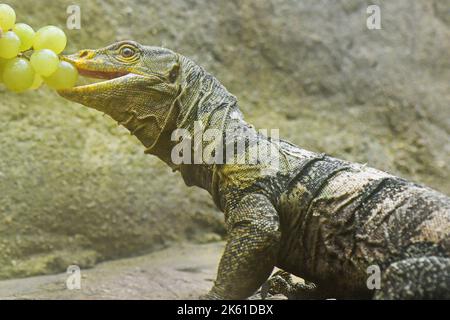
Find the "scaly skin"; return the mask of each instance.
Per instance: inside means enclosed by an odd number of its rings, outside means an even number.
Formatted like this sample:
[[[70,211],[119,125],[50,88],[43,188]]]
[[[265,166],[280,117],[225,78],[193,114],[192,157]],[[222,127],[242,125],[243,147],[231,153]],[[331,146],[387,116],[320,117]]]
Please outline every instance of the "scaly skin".
[[[241,299],[252,295],[267,279],[275,266],[316,283],[317,288],[310,297],[361,298],[450,298],[450,199],[437,192],[374,169],[304,150],[285,141],[266,138],[244,121],[236,100],[216,79],[186,57],[162,48],[144,46],[132,41],[125,41],[97,50],[85,50],[64,58],[73,63],[83,75],[112,80],[86,86],[60,91],[61,96],[107,114],[124,126],[142,142],[148,153],[157,156],[181,174],[187,185],[204,188],[211,194],[218,208],[224,212],[229,237],[214,286],[206,298]],[[257,145],[275,148],[276,152],[254,164],[221,164],[204,161],[198,164],[176,164],[172,161],[171,152],[178,142],[170,140],[174,129],[185,129],[194,134],[194,121],[199,121],[205,129],[216,129],[229,134],[232,139],[248,141],[248,148],[238,154],[238,158],[255,154]],[[374,292],[367,288],[367,268],[375,264],[381,268],[381,289]],[[190,151],[199,150],[195,143]],[[216,144],[225,144],[222,139]],[[202,142],[205,148],[209,143]]]

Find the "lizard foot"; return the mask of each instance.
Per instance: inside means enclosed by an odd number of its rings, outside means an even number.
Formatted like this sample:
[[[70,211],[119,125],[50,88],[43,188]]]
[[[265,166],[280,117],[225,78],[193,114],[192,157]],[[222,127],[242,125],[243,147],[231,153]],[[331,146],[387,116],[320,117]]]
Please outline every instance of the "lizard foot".
[[[305,281],[295,281],[293,275],[285,271],[280,270],[275,273],[265,282],[261,288],[260,293],[261,297],[263,300],[270,296],[281,294],[285,296],[290,300],[305,299],[311,298],[311,294],[316,290],[316,285],[313,283]]]

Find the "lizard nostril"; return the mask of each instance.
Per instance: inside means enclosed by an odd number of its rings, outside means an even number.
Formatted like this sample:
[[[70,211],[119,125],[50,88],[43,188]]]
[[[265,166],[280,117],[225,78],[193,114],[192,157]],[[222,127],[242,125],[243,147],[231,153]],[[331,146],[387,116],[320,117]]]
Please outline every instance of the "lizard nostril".
[[[86,51],[82,51],[79,56],[81,57],[79,58],[84,58],[88,56],[88,51],[84,50]]]

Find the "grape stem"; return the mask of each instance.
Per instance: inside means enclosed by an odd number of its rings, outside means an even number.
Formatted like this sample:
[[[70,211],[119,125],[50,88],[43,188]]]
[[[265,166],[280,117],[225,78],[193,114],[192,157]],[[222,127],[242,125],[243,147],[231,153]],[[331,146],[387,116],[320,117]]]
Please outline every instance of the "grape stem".
[[[20,55],[17,56],[25,58],[29,60],[30,60],[30,58],[33,52],[34,52],[33,49],[29,49],[25,51],[18,54]]]

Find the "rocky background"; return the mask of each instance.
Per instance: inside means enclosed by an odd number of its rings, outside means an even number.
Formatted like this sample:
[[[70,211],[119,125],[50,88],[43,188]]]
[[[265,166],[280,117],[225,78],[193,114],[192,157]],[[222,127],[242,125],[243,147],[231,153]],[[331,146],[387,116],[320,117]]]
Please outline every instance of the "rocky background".
[[[239,100],[248,121],[261,128],[280,128],[281,136],[308,149],[363,163],[430,186],[450,195],[450,0],[399,0],[393,1],[333,0],[215,0],[148,0],[76,0],[82,11],[82,30],[66,30],[67,6],[75,3],[71,0],[8,0],[18,13],[18,21],[28,23],[37,28],[50,24],[64,28],[69,38],[68,52],[104,46],[117,40],[132,39],[147,44],[164,46],[191,57],[218,77]],[[111,120],[96,112],[64,100],[49,89],[18,95],[0,90],[0,279],[64,271],[69,264],[77,264],[83,268],[104,260],[146,253],[182,241],[206,242],[218,240],[224,233],[221,216],[205,191],[185,187],[178,174],[174,174],[157,159],[145,155],[139,143]],[[373,3],[381,5],[382,30],[367,30],[366,25],[366,7]]]

